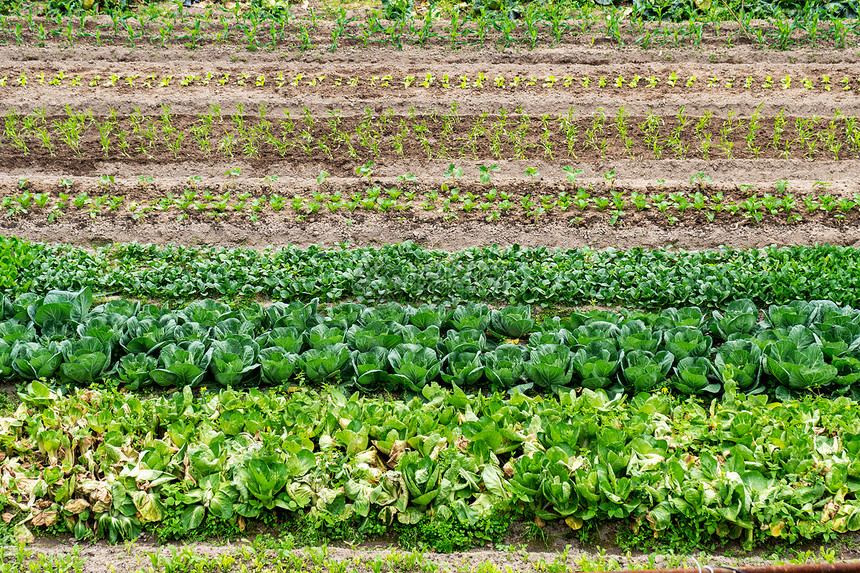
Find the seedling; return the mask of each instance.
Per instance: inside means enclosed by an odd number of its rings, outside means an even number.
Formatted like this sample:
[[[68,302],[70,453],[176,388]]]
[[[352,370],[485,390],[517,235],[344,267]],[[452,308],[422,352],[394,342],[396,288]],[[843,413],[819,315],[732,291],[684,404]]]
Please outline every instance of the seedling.
[[[694,187],[700,192],[703,190],[705,183],[713,183],[712,179],[703,172],[700,171],[690,177],[690,184]]]
[[[613,169],[608,172],[604,174],[604,179],[609,182],[610,193],[614,187],[614,183],[617,177],[616,173],[614,169]]]
[[[223,175],[231,177],[231,184],[235,190],[236,186],[236,179],[241,173],[241,167],[235,167],[227,170]]]
[[[463,176],[463,172],[462,168],[453,166],[455,164],[449,164],[448,168],[444,171],[444,176],[452,178],[452,185],[456,186],[456,179]],[[443,184],[443,191],[447,190],[447,186]]]
[[[99,184],[103,190],[107,191],[114,185],[115,181],[114,176],[110,175],[111,176],[102,174],[99,178]]]
[[[480,173],[480,179],[481,183],[485,185],[491,183],[492,174],[501,170],[497,164],[492,164],[488,166],[484,165],[480,165],[478,168]]]
[[[359,166],[355,168],[355,174],[360,177],[366,177],[369,185],[371,182],[371,178],[373,173],[373,169],[374,161],[370,160],[364,164]]]
[[[266,190],[271,193],[273,183],[275,183],[279,180],[277,175],[269,175],[261,179],[261,183]]]
[[[566,175],[566,179],[568,183],[574,184],[578,175],[582,173],[582,169],[575,169],[570,166],[565,166],[561,168]]]

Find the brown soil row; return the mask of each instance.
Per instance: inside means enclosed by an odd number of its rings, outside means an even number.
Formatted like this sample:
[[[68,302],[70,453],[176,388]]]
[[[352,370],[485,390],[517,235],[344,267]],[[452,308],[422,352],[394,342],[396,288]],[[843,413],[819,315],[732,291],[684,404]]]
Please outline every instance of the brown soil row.
[[[799,198],[804,194],[829,194],[842,197],[851,197],[860,190],[860,160],[804,162],[777,160],[629,160],[604,160],[588,163],[573,161],[478,161],[460,158],[454,163],[463,169],[463,175],[455,185],[443,174],[450,164],[449,160],[394,161],[375,163],[371,183],[356,177],[351,169],[334,170],[319,161],[300,164],[276,164],[238,159],[230,162],[171,162],[143,167],[119,161],[100,161],[81,168],[72,161],[62,165],[55,164],[33,169],[25,165],[8,169],[0,178],[0,196],[18,195],[22,190],[53,195],[86,192],[91,195],[127,195],[145,198],[159,198],[169,193],[179,194],[194,186],[189,177],[199,176],[198,188],[219,193],[229,189],[254,195],[309,193],[322,190],[316,178],[322,169],[327,169],[331,175],[327,180],[327,187],[347,194],[377,185],[384,187],[438,189],[444,183],[462,190],[474,187],[474,192],[483,193],[492,188],[513,188],[523,193],[535,186],[534,194],[575,193],[578,185],[605,195],[609,184],[605,175],[613,169],[616,173],[614,187],[639,192],[695,192],[700,185],[705,195],[716,192],[731,193],[749,185],[747,194],[781,193],[774,183],[783,180],[788,181],[788,191]],[[480,173],[477,166],[496,163],[500,169],[486,186],[478,185]],[[582,170],[574,184],[566,182],[566,174],[561,168],[565,163]],[[414,174],[418,183],[406,184],[396,178],[405,174]],[[525,172],[526,167],[535,167],[539,173],[533,184]],[[225,169],[241,168],[241,175],[234,179],[225,175]],[[114,176],[114,182],[106,186],[100,175]],[[152,177],[152,182],[141,182],[139,176]],[[67,179],[71,186],[62,185],[62,179]],[[823,187],[815,182],[830,183]],[[700,171],[704,178],[696,179]]]
[[[540,22],[536,33],[528,33],[522,19],[507,39],[491,25],[486,26],[483,40],[477,23],[460,18],[459,33],[452,38],[447,20],[443,17],[435,22],[422,42],[417,32],[404,27],[399,36],[403,46],[420,45],[454,50],[473,49],[490,50],[508,45],[516,49],[544,48],[554,46],[570,49],[603,48],[616,49],[632,46],[657,50],[679,49],[717,49],[727,51],[763,50],[754,36],[760,29],[765,37],[764,47],[794,48],[798,46],[811,49],[848,51],[858,43],[855,35],[847,33],[841,41],[823,20],[814,39],[802,30],[792,33],[786,42],[777,42],[777,25],[766,20],[754,21],[750,32],[733,22],[705,23],[698,34],[685,25],[656,22],[631,25],[629,18],[622,18],[615,38],[611,37],[601,13],[594,13],[589,21],[581,18],[565,21],[569,27],[558,40],[551,32],[548,23]],[[324,50],[332,46],[333,18],[320,18],[297,6],[290,23],[278,23],[270,29],[269,22],[261,22],[254,35],[246,20],[238,22],[222,12],[203,20],[195,39],[182,26],[193,26],[193,20],[187,18],[162,35],[163,22],[130,22],[137,38],[132,40],[119,21],[115,25],[109,17],[89,18],[82,31],[77,25],[57,27],[53,21],[35,17],[32,24],[20,18],[20,27],[8,22],[2,38],[7,42],[27,45],[62,46],[70,44],[66,32],[72,30],[72,45],[89,44],[115,46],[131,45],[169,47],[179,46],[220,47],[231,43],[248,44],[252,36],[257,49],[298,50]],[[356,19],[342,28],[336,52],[351,49],[371,49],[377,46],[396,46],[397,39],[382,32],[381,26],[392,26],[394,22],[382,20],[368,36],[365,24],[368,14],[366,10],[352,10],[345,16]],[[206,17],[205,9],[198,8],[191,13]],[[80,32],[88,33],[89,38],[79,37]],[[421,28],[423,22],[417,21],[414,27]]]
[[[585,162],[631,159],[666,160],[725,159],[836,160],[860,157],[860,130],[841,120],[784,117],[780,128],[775,118],[761,117],[753,129],[753,120],[716,120],[685,115],[684,122],[673,116],[674,110],[650,116],[626,115],[623,130],[613,110],[569,118],[514,114],[502,116],[462,116],[454,106],[437,114],[401,117],[386,111],[362,118],[314,118],[309,126],[302,117],[278,119],[277,113],[263,120],[245,115],[240,122],[211,113],[207,130],[201,131],[205,119],[174,115],[167,120],[149,116],[136,119],[101,117],[84,120],[78,137],[68,138],[66,117],[49,115],[43,121],[26,116],[10,129],[7,117],[6,136],[0,139],[0,167],[10,169],[18,167],[62,169],[71,162],[79,173],[92,174],[96,164],[111,156],[122,160],[125,165],[155,166],[182,161],[229,163],[244,157],[247,162],[282,166],[313,161],[335,170],[349,169],[371,160],[378,162],[439,158],[454,161],[470,158],[500,161],[507,158],[535,161],[540,159]]]
[[[0,62],[9,77],[0,90],[0,113],[28,111],[36,107],[88,109],[101,116],[112,109],[122,114],[138,108],[144,113],[157,113],[165,102],[177,113],[202,113],[213,103],[232,112],[239,101],[250,108],[263,103],[272,108],[288,108],[296,113],[305,107],[318,116],[338,108],[345,116],[362,114],[365,108],[379,109],[390,108],[403,115],[413,109],[420,112],[456,101],[464,114],[524,106],[532,113],[557,113],[572,106],[580,113],[592,113],[600,107],[615,109],[624,103],[630,113],[641,115],[651,110],[686,108],[687,114],[698,115],[710,110],[716,117],[725,117],[732,110],[745,117],[760,103],[763,114],[774,115],[784,108],[789,115],[831,117],[837,110],[846,115],[860,115],[860,99],[855,96],[860,69],[857,63],[830,65],[821,53],[795,57],[794,62],[820,61],[816,63],[770,63],[783,53],[758,53],[766,62],[713,63],[700,52],[701,61],[683,62],[649,60],[638,53],[594,51],[582,62],[571,63],[564,51],[547,51],[537,55],[511,53],[498,62],[488,62],[485,51],[447,61],[443,54],[427,54],[379,49],[351,57],[322,56],[322,61],[306,56],[272,58],[272,54],[255,53],[231,63],[236,53],[214,55],[206,52],[178,53],[170,60],[161,52],[148,54],[95,48],[84,58],[58,50],[0,47]],[[475,77],[482,72],[489,79],[501,74],[509,79],[515,76],[544,78],[548,76],[591,77],[591,86],[545,88],[541,86],[475,89],[441,88],[442,75]],[[114,87],[38,85],[36,77],[43,72],[48,79],[61,69],[69,78],[101,76],[104,83],[113,72],[124,77],[138,75],[135,86],[142,86],[146,75],[174,76],[170,87],[129,88],[121,78]],[[390,87],[350,86],[275,86],[278,71],[291,78],[298,72],[306,78],[365,77],[390,75],[395,79]],[[229,85],[179,86],[179,81],[186,75],[204,76],[209,71],[229,74],[232,79]],[[637,88],[616,88],[612,82],[620,75],[628,82],[637,74],[645,79],[652,74],[664,80],[652,89],[642,80]],[[396,86],[396,80],[408,75],[421,76],[432,72],[436,88]],[[802,89],[802,78],[819,81],[823,73],[831,76],[832,91]],[[852,91],[843,91],[837,82],[844,76],[852,80]],[[742,89],[743,79],[750,75],[756,78],[754,89]],[[252,79],[264,73],[267,77],[266,86],[256,87]],[[771,74],[775,87],[763,90],[761,80]],[[673,71],[680,78],[673,88],[664,81]],[[790,74],[793,86],[785,91],[779,82]],[[248,75],[247,86],[233,84],[243,73]],[[712,77],[721,78],[721,87],[706,87]],[[27,73],[27,86],[16,85],[21,72]],[[733,89],[724,87],[726,78],[736,77]],[[690,76],[699,78],[691,88],[683,87]],[[597,87],[600,75],[609,79],[607,87]],[[375,62],[372,53],[379,52],[381,58]],[[71,58],[66,66],[62,64],[65,55]]]
[[[524,195],[534,198],[568,196],[576,198],[577,193],[587,193],[589,197],[624,197],[629,206],[632,195],[643,194],[649,197],[649,205],[653,206],[655,195],[669,196],[679,194],[688,198],[701,194],[709,201],[718,196],[726,203],[739,203],[749,198],[770,195],[779,198],[788,195],[802,208],[804,199],[825,196],[852,199],[860,188],[853,180],[840,180],[814,183],[808,180],[739,180],[723,179],[715,181],[693,177],[669,179],[613,179],[578,176],[575,182],[565,181],[563,172],[556,177],[537,177],[534,182],[508,168],[495,175],[490,183],[476,183],[477,176],[460,178],[456,184],[439,175],[423,177],[416,181],[407,181],[393,177],[373,177],[371,181],[354,178],[327,178],[322,185],[314,178],[292,177],[285,183],[279,179],[240,177],[234,180],[223,177],[197,179],[169,177],[142,180],[138,178],[116,178],[108,184],[102,178],[78,177],[63,179],[42,176],[26,179],[6,176],[0,177],[0,198],[45,195],[53,205],[63,194],[70,203],[78,193],[91,197],[123,197],[126,202],[147,203],[166,198],[180,198],[186,193],[196,193],[194,200],[201,200],[207,195],[214,197],[229,193],[234,202],[241,197],[251,200],[270,196],[339,197],[347,202],[353,194],[367,199],[373,189],[384,198],[390,192],[399,192],[396,198],[402,205],[409,199],[414,206],[432,196],[438,204],[457,195],[453,203],[462,202],[471,195],[478,201],[500,202],[507,195],[516,205]]]
[[[197,213],[177,222],[178,210],[150,213],[143,219],[135,220],[131,213],[108,212],[92,218],[87,212],[70,210],[53,223],[48,223],[44,214],[33,214],[15,219],[0,219],[0,233],[34,240],[96,246],[117,242],[166,243],[263,247],[271,245],[379,245],[409,240],[426,247],[453,250],[491,244],[571,248],[585,246],[596,248],[670,247],[688,249],[710,249],[723,245],[735,248],[754,248],[772,245],[817,244],[860,245],[860,229],[854,212],[843,225],[829,219],[822,213],[805,216],[803,222],[791,225],[778,217],[768,215],[758,224],[738,216],[721,215],[711,225],[702,213],[687,213],[671,226],[665,216],[653,211],[642,212],[626,211],[616,225],[610,225],[610,213],[586,212],[581,221],[570,222],[577,216],[574,212],[547,216],[536,223],[522,214],[505,215],[497,221],[488,222],[477,213],[456,213],[457,219],[446,220],[444,213],[415,211],[376,213],[355,212],[319,213],[299,222],[293,213],[261,213],[254,224],[246,213],[217,217]]]
[[[130,135],[125,157],[115,143],[105,159],[94,124],[86,128],[78,156],[54,133],[54,157],[43,148],[35,131],[17,128],[27,146],[27,155],[13,145],[8,126],[0,138],[0,197],[19,195],[18,180],[27,178],[29,191],[49,193],[53,203],[60,194],[127,195],[118,210],[92,216],[84,209],[67,208],[59,221],[48,225],[44,212],[2,218],[3,232],[37,239],[94,243],[122,240],[253,245],[414,241],[450,249],[490,243],[565,246],[677,246],[688,248],[822,242],[852,244],[860,238],[854,209],[841,222],[828,213],[806,213],[801,197],[821,193],[850,198],[860,190],[860,163],[846,140],[836,161],[829,144],[847,139],[846,124],[828,127],[835,110],[849,117],[860,114],[860,98],[837,88],[840,77],[860,78],[860,55],[853,50],[802,49],[765,53],[745,43],[724,47],[727,26],[720,39],[706,38],[700,50],[661,47],[647,50],[601,44],[572,49],[572,44],[528,51],[444,47],[347,47],[337,50],[249,52],[240,45],[208,45],[195,50],[94,46],[93,41],[73,47],[0,46],[0,69],[9,69],[8,85],[0,87],[0,113],[45,108],[50,129],[65,118],[64,106],[74,111],[92,110],[101,124],[114,109],[124,130],[134,109],[156,121],[164,105],[171,106],[171,132],[159,128],[151,147],[141,135]],[[422,194],[446,181],[444,170],[452,163],[463,169],[463,177],[449,185],[480,195],[478,165],[499,164],[492,186],[525,194],[556,196],[582,186],[595,195],[608,196],[607,174],[615,171],[615,190],[650,193],[696,192],[689,179],[702,172],[704,194],[723,192],[726,201],[739,202],[751,194],[779,193],[773,182],[788,179],[803,221],[789,224],[783,216],[765,215],[760,223],[721,213],[709,222],[703,212],[685,211],[674,224],[655,208],[639,213],[628,203],[623,216],[610,225],[610,211],[552,212],[534,222],[519,205],[490,222],[484,211],[424,211],[416,202],[404,211],[316,213],[299,222],[289,206],[275,214],[267,206],[253,223],[246,212],[222,218],[196,213],[178,222],[179,210],[153,211],[137,219],[126,209],[129,202],[147,204],[190,187],[189,176],[200,175],[200,188],[235,194],[309,196],[320,188],[315,179],[322,169],[330,173],[327,190],[346,194],[375,185],[394,186],[398,175],[414,173],[419,183],[404,186]],[[665,77],[674,72],[679,78],[675,88],[662,82],[653,88],[544,87],[441,89],[441,75],[571,77]],[[285,76],[417,76],[429,72],[437,78],[434,87],[273,86],[273,78],[283,71]],[[286,108],[296,124],[283,151],[263,142],[247,156],[230,117],[242,103],[246,128],[258,126],[257,107],[266,103],[273,133],[279,133]],[[138,75],[175,76],[169,88],[146,88],[37,85],[34,77],[62,70],[67,75]],[[505,140],[494,146],[485,133],[469,141],[476,120],[485,110],[488,129],[498,118],[498,110],[520,108],[531,115],[529,132],[517,142],[510,139],[521,119],[511,112]],[[267,85],[178,86],[183,75],[204,75],[208,70],[236,77],[267,74]],[[214,103],[225,116],[210,134],[212,154],[201,151],[191,129]],[[393,114],[380,129],[378,153],[355,135],[368,107],[376,118],[389,109]],[[568,155],[567,138],[554,123],[543,137],[542,115],[556,118],[572,107],[576,111],[574,157]],[[661,117],[659,160],[638,127],[652,111]],[[822,117],[815,128],[817,148],[802,150],[795,118]],[[615,113],[622,104],[630,115],[626,120],[633,145],[626,150],[615,124]],[[753,143],[759,154],[749,149],[745,137],[750,115],[760,103],[761,128]],[[706,159],[695,125],[706,112],[712,113],[711,125],[703,128],[714,143]],[[685,151],[667,146],[682,106],[690,119],[678,141]],[[775,116],[783,110],[787,121],[781,149],[770,148]],[[775,89],[737,87],[744,77],[769,75],[774,77]],[[798,88],[804,76],[819,82],[825,72],[835,87],[831,92]],[[309,152],[301,148],[302,110],[314,116]],[[587,144],[597,111],[607,115],[602,131]],[[373,159],[371,182],[356,177],[355,167]],[[707,87],[709,77],[736,78],[736,87]],[[565,182],[564,164],[582,170],[574,186]],[[217,148],[228,132],[237,138],[231,155]],[[451,104],[456,102],[458,119],[443,133]],[[428,124],[422,145],[412,114]],[[343,117],[335,133],[327,122],[336,109]],[[317,42],[330,37],[329,24],[320,25]],[[780,89],[779,79],[791,75],[792,89]],[[178,133],[186,137],[174,150],[167,145]],[[28,75],[27,86],[13,85],[21,71]],[[351,133],[353,152],[337,134]],[[691,88],[679,87],[693,74],[699,79]],[[724,137],[719,130],[730,123],[735,130]],[[402,133],[402,155],[392,143]],[[71,189],[60,189],[59,179],[70,179]],[[536,168],[534,186],[524,170]],[[137,176],[152,177],[153,183],[140,185]],[[115,177],[114,183],[99,181],[101,175]],[[225,173],[241,167],[238,177]],[[729,142],[733,159],[725,159]]]
[[[703,551],[698,554],[683,556],[623,552],[617,545],[616,539],[620,526],[615,523],[604,525],[591,535],[592,540],[584,542],[560,520],[545,524],[541,539],[534,539],[526,535],[527,525],[518,521],[513,524],[506,540],[509,550],[504,552],[485,547],[463,552],[445,554],[422,552],[422,567],[432,571],[444,571],[453,568],[463,571],[479,571],[491,564],[498,570],[526,573],[554,565],[566,571],[578,571],[585,565],[618,570],[710,566],[715,568],[721,565],[738,568],[784,564],[787,556],[808,555],[815,560],[827,550],[840,562],[859,558],[856,533],[845,534],[839,541],[831,543],[799,543],[781,555],[772,548],[750,552],[742,551],[732,542],[728,548],[734,556],[725,549],[716,554]],[[159,552],[168,561],[173,553],[186,553],[216,562],[221,555],[233,554],[249,543],[245,540],[224,544],[203,543],[159,545],[145,533],[138,541],[124,550],[103,541],[80,546],[80,556],[86,561],[82,573],[129,573],[142,570],[141,564],[150,564],[150,555]],[[392,539],[369,541],[350,547],[331,544],[324,549],[329,560],[344,563],[359,561],[365,565],[381,558],[384,562],[390,553],[411,554],[397,546]],[[67,556],[76,544],[71,541],[46,540],[38,540],[32,548],[36,554],[51,556]],[[594,551],[594,545],[602,548],[597,556]],[[277,558],[273,551],[272,560]]]

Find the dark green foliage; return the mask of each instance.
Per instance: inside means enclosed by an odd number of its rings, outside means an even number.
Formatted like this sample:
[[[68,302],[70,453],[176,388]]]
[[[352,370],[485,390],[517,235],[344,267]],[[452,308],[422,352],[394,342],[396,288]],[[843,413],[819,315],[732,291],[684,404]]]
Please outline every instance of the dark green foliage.
[[[31,290],[42,294],[52,289],[75,290],[89,286],[94,293],[144,299],[187,300],[206,297],[246,300],[261,297],[280,301],[345,300],[369,303],[397,300],[457,304],[463,302],[554,305],[601,304],[645,308],[697,305],[706,308],[722,308],[730,301],[746,298],[759,307],[799,300],[828,299],[842,305],[860,303],[860,251],[849,247],[824,246],[690,252],[636,249],[626,251],[562,250],[542,248],[472,248],[454,253],[427,250],[409,243],[345,250],[283,248],[266,250],[130,245],[111,246],[93,252],[73,247],[9,241],[0,245],[0,261],[10,261],[7,271],[17,278],[0,284],[0,291],[12,296]],[[495,314],[490,328],[505,336],[514,336],[519,321]],[[459,322],[481,324],[490,317],[478,308],[457,316]],[[278,326],[300,326],[306,325],[298,314]],[[415,320],[435,320],[430,308]],[[500,332],[498,328],[510,326],[510,332]]]

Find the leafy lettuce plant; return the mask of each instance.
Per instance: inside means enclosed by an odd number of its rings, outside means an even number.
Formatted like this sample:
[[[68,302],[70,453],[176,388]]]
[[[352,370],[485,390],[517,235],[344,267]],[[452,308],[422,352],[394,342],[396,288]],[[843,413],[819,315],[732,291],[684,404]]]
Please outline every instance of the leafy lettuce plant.
[[[350,355],[348,347],[341,342],[322,349],[309,349],[299,356],[299,367],[309,381],[315,384],[327,383],[343,378],[344,367],[348,366]]]
[[[273,347],[277,347],[286,352],[292,354],[300,354],[305,348],[305,342],[306,336],[304,331],[300,331],[294,327],[277,327],[259,336],[256,340],[261,348]]]
[[[425,304],[415,308],[409,306],[405,307],[405,314],[408,322],[422,330],[434,326],[440,329],[447,324],[448,320],[451,315],[451,311],[445,307],[431,304]]]
[[[343,330],[335,327],[330,327],[324,324],[318,324],[309,330],[307,336],[309,345],[313,349],[323,349],[341,343],[345,342],[345,334]]]
[[[388,358],[389,351],[379,345],[365,352],[353,352],[352,357],[352,369],[355,377],[354,382],[360,388],[366,390],[373,390],[388,380],[388,375],[390,371],[390,366]]]
[[[24,343],[34,341],[37,337],[37,332],[31,325],[19,323],[16,319],[11,319],[6,321],[0,322],[0,340],[10,345],[18,343]]]
[[[736,384],[738,390],[747,394],[757,394],[763,392],[765,388],[760,382],[762,359],[761,348],[754,342],[750,340],[735,340],[726,342],[720,346],[714,359],[714,366],[722,385],[732,382]]]
[[[391,381],[406,389],[419,393],[423,387],[438,377],[441,367],[441,363],[435,351],[431,348],[426,348],[420,345],[403,343],[391,350],[388,357],[393,373],[388,377]]]
[[[617,337],[620,348],[625,351],[640,350],[651,352],[656,352],[661,342],[662,335],[660,331],[654,331],[640,320],[630,320],[623,324]]]
[[[452,312],[450,317],[450,321],[454,329],[461,331],[472,329],[480,331],[486,330],[490,322],[490,310],[488,306],[482,303],[469,302],[456,307]]]
[[[217,340],[213,342],[209,351],[211,355],[209,367],[215,381],[224,386],[233,386],[241,383],[252,377],[257,371],[260,365],[257,360],[259,349],[255,342],[249,339],[244,342],[233,337],[226,340]]]
[[[123,355],[118,362],[116,373],[118,378],[123,382],[124,386],[130,390],[136,390],[152,384],[151,374],[157,367],[158,362],[156,358],[143,352],[140,353]]]
[[[765,314],[765,320],[770,327],[774,329],[787,329],[797,325],[808,325],[816,313],[817,307],[810,303],[805,301],[794,301],[785,305],[771,305]]]
[[[484,371],[487,378],[493,385],[503,389],[511,388],[522,384],[525,380],[525,362],[528,358],[529,352],[527,348],[519,345],[509,344],[503,344],[489,352],[482,355],[485,367]]]
[[[315,298],[306,303],[295,301],[288,304],[281,302],[276,302],[267,307],[266,312],[268,327],[273,329],[281,327],[292,327],[302,332],[323,321],[317,312],[319,300]]]
[[[51,341],[44,344],[36,342],[19,343],[14,346],[10,354],[11,363],[15,372],[25,380],[50,378],[54,375],[63,359],[62,347],[55,342]]]
[[[644,392],[652,392],[659,389],[665,381],[674,361],[674,356],[666,351],[660,351],[655,354],[647,351],[639,350],[633,350],[626,353],[623,358],[621,371],[628,388],[632,389],[635,393]]]
[[[489,331],[498,338],[503,339],[518,339],[522,338],[534,328],[534,321],[531,316],[531,306],[508,306],[500,309],[493,309],[490,314],[490,324]]]
[[[181,387],[188,386],[194,386],[200,383],[205,375],[211,361],[211,352],[207,350],[203,343],[195,341],[190,343],[184,348],[172,343],[163,347],[159,355],[159,368],[153,370],[151,375],[156,384],[166,387],[173,386]]]
[[[492,343],[488,342],[485,333],[481,331],[473,329],[467,329],[460,331],[451,329],[447,332],[445,337],[441,340],[437,346],[437,350],[442,354],[449,354],[456,351],[460,351],[481,352],[491,350],[494,346]]]
[[[264,383],[277,386],[286,384],[292,376],[297,366],[299,358],[297,354],[291,353],[278,346],[260,349],[258,358],[260,366],[261,376]]]
[[[687,356],[679,361],[675,369],[676,375],[672,380],[673,386],[680,392],[686,394],[696,394],[704,392],[715,393],[721,389],[721,385],[713,380],[715,376],[713,365],[709,360],[703,357],[699,357]]]
[[[87,337],[70,341],[62,346],[63,360],[59,369],[59,377],[62,383],[80,385],[89,384],[101,378],[113,370],[114,366],[111,362],[111,350],[109,345],[93,337]]]
[[[687,357],[707,357],[713,344],[712,337],[705,335],[700,329],[688,326],[682,326],[670,329],[664,333],[664,349],[672,353],[678,361],[682,360]]]
[[[824,362],[824,356],[819,346],[813,345],[801,349],[790,340],[780,340],[768,346],[764,352],[764,361],[765,371],[770,374],[783,386],[792,390],[802,390],[820,387],[827,384],[837,377],[838,372],[835,367]]]
[[[120,338],[120,344],[127,353],[153,353],[168,343],[173,341],[173,333],[176,328],[176,321],[166,316],[164,319],[142,318],[131,316],[125,324],[125,332]]]
[[[444,358],[444,366],[441,373],[443,381],[448,384],[455,384],[459,386],[470,385],[474,385],[483,377],[484,367],[480,352],[470,351],[455,351]]]
[[[567,346],[555,344],[545,344],[531,350],[529,358],[524,364],[528,378],[538,386],[556,392],[569,385],[572,377],[572,354]]]
[[[594,390],[600,388],[607,388],[611,386],[620,367],[624,352],[618,350],[613,342],[608,340],[596,340],[577,350],[572,359],[572,365],[580,380],[583,387]]]
[[[739,336],[746,336],[752,333],[757,324],[758,318],[758,311],[753,302],[748,299],[737,299],[728,304],[725,308],[723,312],[717,311],[713,311],[712,332],[725,341],[732,340]]]
[[[388,323],[377,320],[362,326],[355,324],[350,327],[345,336],[346,341],[351,348],[360,352],[368,352],[374,348],[379,347],[389,350],[402,343],[403,338],[396,328],[393,327]]]

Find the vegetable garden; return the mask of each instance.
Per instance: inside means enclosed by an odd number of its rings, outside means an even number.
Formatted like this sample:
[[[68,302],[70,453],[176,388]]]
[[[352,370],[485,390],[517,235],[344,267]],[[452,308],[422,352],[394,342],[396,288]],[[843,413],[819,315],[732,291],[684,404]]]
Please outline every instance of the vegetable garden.
[[[261,571],[268,559],[285,571],[502,571],[505,552],[576,547],[583,555],[577,566],[560,550],[550,561],[525,559],[522,571],[611,570],[597,546],[635,552],[756,551],[768,561],[816,543],[825,559],[850,559],[860,526],[860,254],[859,26],[853,4],[636,2],[629,6],[545,2],[354,6],[323,2],[133,6],[20,5],[0,17],[0,543],[33,543],[37,552],[0,550],[0,571],[105,570],[71,552],[54,561],[40,538],[132,544],[269,537],[207,561],[179,553],[120,568],[148,571]],[[431,553],[488,548],[489,561],[473,566],[394,553],[329,561],[326,543],[355,548],[366,541]]]

